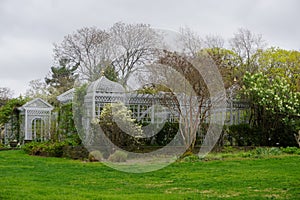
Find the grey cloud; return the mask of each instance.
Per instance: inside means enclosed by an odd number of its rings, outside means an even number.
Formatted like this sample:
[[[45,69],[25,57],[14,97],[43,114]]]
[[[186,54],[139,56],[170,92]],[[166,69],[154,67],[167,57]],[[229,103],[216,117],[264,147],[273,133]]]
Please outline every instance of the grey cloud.
[[[42,1],[34,0],[21,1],[15,0],[0,0],[0,84],[5,84],[9,79],[16,84],[12,86],[16,93],[24,92],[23,86],[27,84],[28,80],[35,79],[38,75],[41,79],[46,75],[52,64],[52,43],[61,41],[64,36],[84,26],[96,26],[100,28],[107,28],[117,21],[123,21],[127,23],[141,22],[150,24],[154,27],[176,30],[183,26],[189,26],[203,36],[210,33],[217,34],[229,39],[239,27],[246,27],[254,32],[261,33],[269,44],[289,49],[300,49],[299,38],[300,30],[297,21],[300,17],[298,10],[300,4],[298,0],[246,0],[242,1],[230,0],[223,1],[215,0],[206,1],[196,0],[185,1],[177,0],[154,0],[150,1],[130,0],[87,0],[83,1],[65,0],[46,0]],[[23,85],[18,88],[16,80]]]

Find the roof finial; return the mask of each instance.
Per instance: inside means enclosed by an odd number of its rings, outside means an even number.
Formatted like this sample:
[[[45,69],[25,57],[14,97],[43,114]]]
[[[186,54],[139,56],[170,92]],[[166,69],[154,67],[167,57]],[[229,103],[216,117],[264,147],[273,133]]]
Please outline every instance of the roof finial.
[[[99,75],[104,76],[105,72],[104,68],[103,70],[102,68],[101,73],[101,74]]]

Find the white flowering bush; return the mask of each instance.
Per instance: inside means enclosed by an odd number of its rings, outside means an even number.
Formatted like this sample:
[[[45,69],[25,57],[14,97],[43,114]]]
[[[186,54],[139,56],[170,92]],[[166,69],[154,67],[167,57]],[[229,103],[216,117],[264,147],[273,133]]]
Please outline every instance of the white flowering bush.
[[[99,123],[104,132],[109,138],[113,143],[119,147],[123,147],[127,150],[131,150],[135,148],[139,145],[139,139],[142,137],[143,133],[141,125],[138,125],[135,123],[135,119],[131,118],[132,113],[124,104],[120,103],[113,103],[111,104],[106,104],[103,109],[101,113]]]
[[[276,77],[270,80],[269,78],[261,73],[259,73],[252,75],[250,73],[246,73],[244,80],[244,85],[245,83],[244,89],[245,93],[251,100],[259,105],[264,106],[266,110],[274,114],[280,114],[285,116],[283,117],[300,117],[300,92],[293,91],[290,85],[285,78],[281,77]]]
[[[244,87],[243,89],[244,93],[250,102],[251,102],[253,114],[252,119],[252,123],[262,127],[262,132],[267,135],[265,139],[271,141],[274,137],[283,139],[283,132],[281,136],[280,131],[284,132],[282,129],[289,129],[296,133],[300,128],[299,126],[300,122],[300,93],[293,89],[293,88],[284,77],[274,76],[276,77],[271,78],[267,76],[262,73],[258,73],[254,74],[246,73],[244,77]],[[294,133],[289,133],[292,135]]]

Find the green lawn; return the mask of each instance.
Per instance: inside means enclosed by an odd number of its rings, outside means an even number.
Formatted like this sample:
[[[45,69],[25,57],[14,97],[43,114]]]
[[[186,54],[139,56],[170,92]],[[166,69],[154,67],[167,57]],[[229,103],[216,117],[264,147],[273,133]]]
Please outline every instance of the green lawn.
[[[49,158],[29,156],[20,151],[0,151],[0,200],[13,199],[19,200],[32,199],[131,199],[216,199],[224,198],[227,199],[300,199],[300,156],[282,156],[273,158],[255,159],[238,159],[234,160],[185,163],[175,163],[161,170],[149,173],[141,174],[131,174],[117,171],[109,168],[100,163],[89,163],[59,158]]]

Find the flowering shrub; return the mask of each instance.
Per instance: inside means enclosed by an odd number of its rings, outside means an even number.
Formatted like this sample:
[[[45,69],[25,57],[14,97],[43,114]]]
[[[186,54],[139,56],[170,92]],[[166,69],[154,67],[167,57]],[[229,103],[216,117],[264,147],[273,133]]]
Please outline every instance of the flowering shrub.
[[[275,76],[271,78],[261,73],[254,74],[246,73],[244,77],[244,93],[251,103],[252,109],[252,124],[261,128],[262,133],[265,137],[265,143],[262,145],[274,145],[278,144],[281,145],[288,142],[284,140],[294,140],[292,136],[300,129],[300,93],[293,89],[293,88],[284,77]],[[295,140],[289,144],[295,144]]]
[[[141,135],[142,137],[143,133],[141,125],[136,124],[136,120],[131,118],[131,112],[124,104],[120,103],[114,103],[112,104],[106,104],[103,109],[100,116],[100,120],[96,119],[92,122],[95,124],[99,123],[105,135],[117,146],[126,148],[126,150],[133,150],[140,145]]]
[[[293,91],[290,85],[285,78],[277,76],[270,80],[269,78],[261,73],[259,73],[252,75],[247,72],[244,78],[245,88],[245,93],[251,100],[259,105],[264,106],[267,111],[269,111],[273,114],[280,114],[284,115],[284,118],[289,117],[300,117],[300,92]]]

